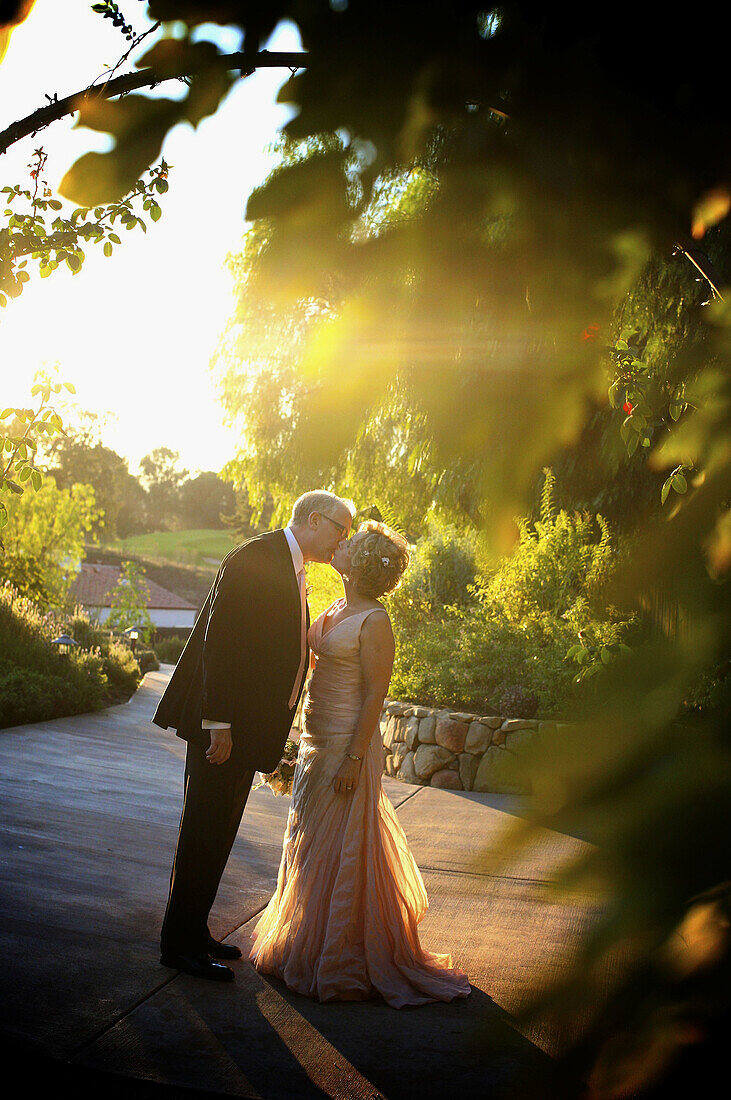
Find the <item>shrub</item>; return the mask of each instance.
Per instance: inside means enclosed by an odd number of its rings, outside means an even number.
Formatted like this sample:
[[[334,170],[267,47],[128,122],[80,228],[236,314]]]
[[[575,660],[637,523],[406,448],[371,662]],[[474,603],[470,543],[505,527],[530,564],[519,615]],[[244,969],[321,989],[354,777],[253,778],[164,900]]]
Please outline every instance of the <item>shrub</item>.
[[[67,633],[72,637],[85,649],[98,648],[106,651],[110,643],[110,633],[96,622],[92,620],[81,605],[76,605],[70,615],[66,616],[64,620]]]
[[[502,559],[481,584],[481,601],[492,607],[494,614],[518,622],[527,617],[549,613],[556,617],[571,615],[578,603],[601,605],[601,596],[615,563],[615,553],[608,524],[600,514],[555,512],[553,501],[554,478],[551,470],[546,470],[539,519],[532,525],[526,518],[518,520],[519,543],[513,552]]]
[[[636,628],[635,620],[606,605],[603,598],[617,560],[607,523],[599,516],[554,511],[552,497],[553,477],[547,470],[539,518],[532,526],[526,519],[519,521],[520,539],[515,551],[481,574],[476,549],[471,560],[479,575],[473,585],[466,578],[472,536],[451,532],[449,541],[429,530],[423,547],[419,541],[414,558],[419,567],[390,601],[397,650],[390,695],[427,704],[516,717],[571,717],[587,687],[574,681],[577,666],[565,657],[581,636],[598,648],[619,646]],[[431,577],[430,570],[445,570],[446,577]],[[451,605],[443,596],[459,593]]]
[[[64,703],[67,693],[67,684],[61,676],[54,676],[26,668],[20,668],[3,661],[0,665],[0,727],[14,726],[33,721],[40,721],[50,719],[64,713]]]
[[[308,600],[312,620],[344,594],[342,579],[336,571],[329,566],[322,563],[308,563],[306,572],[307,578]]]
[[[155,642],[154,647],[155,655],[160,663],[176,664],[179,659],[188,638],[178,635],[172,635],[170,636],[161,638]]]
[[[67,618],[62,619],[49,612],[44,614],[33,601],[20,595],[13,586],[0,584],[0,727],[90,711],[127,699],[136,689],[140,676],[139,667],[128,647],[111,640],[108,632],[91,621],[79,607]],[[67,654],[60,654],[51,639],[64,632],[70,633],[80,645]]]
[[[155,671],[159,669],[160,663],[154,651],[150,649],[146,650],[142,650],[136,653],[136,658],[139,669],[142,675],[149,671]]]
[[[466,606],[472,601],[471,590],[477,577],[478,565],[478,542],[476,533],[472,530],[462,531],[433,519],[429,524],[426,533],[417,543],[402,587],[409,595],[431,608],[441,608],[449,606]]]
[[[109,685],[110,701],[119,702],[129,697],[137,688],[141,675],[139,666],[132,651],[127,644],[117,641],[111,641],[108,646],[108,650],[103,656],[103,667]]]
[[[48,605],[50,596],[41,562],[33,556],[5,551],[0,554],[0,582],[5,582],[13,586],[19,594],[35,601],[44,606]]]
[[[394,697],[408,699],[429,705],[450,707],[485,714],[528,717],[532,714],[515,712],[519,702],[524,701],[532,711],[548,718],[571,709],[573,669],[564,662],[565,653],[574,636],[570,625],[547,616],[514,624],[504,619],[492,619],[488,608],[475,604],[467,609],[452,609],[440,620],[423,618],[418,625],[411,624],[406,628],[394,619],[397,655],[389,693]]]

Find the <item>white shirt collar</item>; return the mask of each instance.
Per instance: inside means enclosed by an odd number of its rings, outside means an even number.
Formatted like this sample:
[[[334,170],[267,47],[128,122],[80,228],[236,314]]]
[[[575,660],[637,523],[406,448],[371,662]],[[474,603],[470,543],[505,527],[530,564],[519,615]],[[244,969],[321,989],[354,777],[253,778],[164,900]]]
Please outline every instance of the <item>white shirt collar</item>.
[[[288,526],[283,529],[291,553],[295,574],[298,574],[304,570],[304,561],[302,552],[298,542],[293,532]]]

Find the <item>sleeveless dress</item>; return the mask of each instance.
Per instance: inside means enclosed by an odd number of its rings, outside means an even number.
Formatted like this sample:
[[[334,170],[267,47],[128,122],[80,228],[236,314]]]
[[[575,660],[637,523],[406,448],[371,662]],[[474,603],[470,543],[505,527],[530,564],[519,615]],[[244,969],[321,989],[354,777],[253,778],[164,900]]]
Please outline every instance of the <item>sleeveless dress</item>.
[[[344,618],[323,634],[323,621],[333,605],[312,624],[307,638],[317,658],[304,708],[304,721],[276,890],[254,929],[250,957],[257,970],[281,978],[291,990],[323,1001],[362,1000],[380,994],[389,1005],[397,1008],[469,996],[470,986],[465,973],[453,967],[450,955],[427,952],[420,944],[417,926],[429,905],[423,881],[393,807],[382,789],[383,749],[378,726],[363,757],[359,782],[353,793],[335,794],[332,785],[358,720],[363,698],[363,681],[359,657],[361,628],[365,619],[377,609],[369,609]]]

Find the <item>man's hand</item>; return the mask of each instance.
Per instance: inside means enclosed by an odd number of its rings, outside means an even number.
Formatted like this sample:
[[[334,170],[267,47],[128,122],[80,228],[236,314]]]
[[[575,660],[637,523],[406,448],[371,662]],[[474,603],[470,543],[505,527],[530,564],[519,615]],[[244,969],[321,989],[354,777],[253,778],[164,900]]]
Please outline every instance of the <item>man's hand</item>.
[[[232,750],[232,739],[230,729],[210,729],[210,746],[206,752],[206,757],[209,763],[216,764],[224,764],[228,759]]]

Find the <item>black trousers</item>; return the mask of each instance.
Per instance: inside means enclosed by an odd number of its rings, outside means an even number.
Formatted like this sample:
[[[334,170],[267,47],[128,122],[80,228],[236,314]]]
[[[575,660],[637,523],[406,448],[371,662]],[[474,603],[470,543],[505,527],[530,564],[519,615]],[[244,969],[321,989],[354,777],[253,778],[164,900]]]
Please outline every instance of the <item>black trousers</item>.
[[[197,954],[207,951],[209,933],[207,921],[238,829],[256,771],[240,763],[235,750],[223,765],[210,764],[205,757],[207,745],[203,740],[188,743],[185,772],[185,795],[171,877],[169,896],[161,933],[161,946],[163,953]]]

